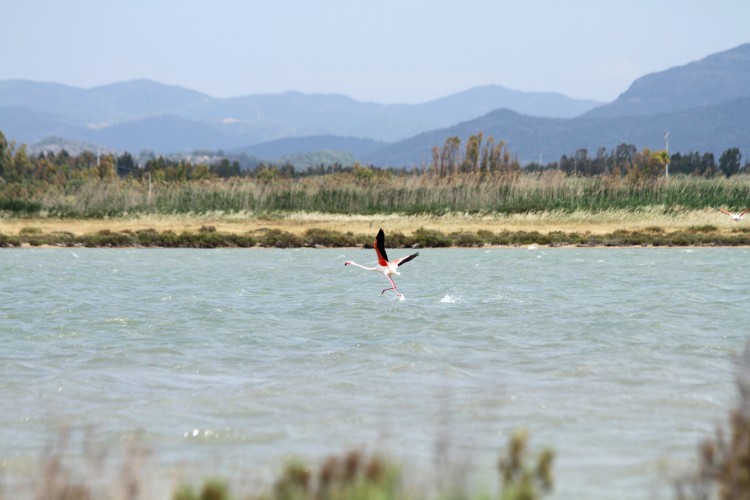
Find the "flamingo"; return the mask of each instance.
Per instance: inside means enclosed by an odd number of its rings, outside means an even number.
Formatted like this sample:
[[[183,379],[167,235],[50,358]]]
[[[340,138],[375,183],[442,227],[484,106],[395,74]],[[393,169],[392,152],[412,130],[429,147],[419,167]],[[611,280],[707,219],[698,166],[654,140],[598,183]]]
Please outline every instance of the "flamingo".
[[[376,267],[367,267],[351,261],[346,261],[343,265],[353,265],[369,271],[381,272],[389,281],[392,287],[381,290],[381,296],[385,291],[394,290],[397,297],[403,297],[397,290],[396,285],[391,277],[393,275],[400,275],[397,268],[403,264],[417,257],[419,252],[389,261],[385,250],[384,241],[384,232],[382,227],[377,234],[374,246],[378,260]]]
[[[718,208],[716,209],[727,215],[731,218],[732,221],[737,222],[741,221],[744,215],[748,212],[750,212],[750,208],[748,208],[743,211],[739,213],[734,213]]]

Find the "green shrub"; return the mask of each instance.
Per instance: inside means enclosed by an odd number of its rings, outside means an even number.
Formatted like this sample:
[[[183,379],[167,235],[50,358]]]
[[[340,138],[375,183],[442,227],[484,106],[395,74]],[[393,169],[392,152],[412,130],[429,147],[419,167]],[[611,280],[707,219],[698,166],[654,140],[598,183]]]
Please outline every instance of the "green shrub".
[[[419,228],[414,232],[413,237],[414,244],[424,247],[434,247],[432,248],[441,247],[450,247],[453,243],[449,237],[438,231],[429,229]]]
[[[263,232],[257,239],[258,244],[264,247],[287,248],[304,247],[302,240],[296,236],[288,232],[277,229],[270,229]]]
[[[19,246],[23,243],[20,238],[15,236],[7,235],[0,233],[0,247],[15,247]]]
[[[306,245],[313,246],[318,245],[330,247],[346,247],[355,246],[362,243],[360,241],[352,232],[343,233],[331,230],[318,228],[310,228],[305,233],[303,239]]]
[[[0,199],[0,212],[9,212],[17,216],[28,216],[37,214],[42,208],[41,202],[17,199],[12,199],[4,200]]]
[[[231,500],[230,491],[226,482],[222,479],[214,478],[205,481],[199,494],[189,485],[180,486],[173,495],[173,500]]]
[[[414,238],[405,236],[404,234],[399,231],[395,231],[388,234],[387,243],[390,248],[411,248],[414,244]],[[372,240],[368,242],[370,247],[373,242]]]
[[[482,246],[485,242],[480,236],[475,233],[469,232],[458,232],[450,234],[450,237],[455,245],[461,247],[473,247]]]

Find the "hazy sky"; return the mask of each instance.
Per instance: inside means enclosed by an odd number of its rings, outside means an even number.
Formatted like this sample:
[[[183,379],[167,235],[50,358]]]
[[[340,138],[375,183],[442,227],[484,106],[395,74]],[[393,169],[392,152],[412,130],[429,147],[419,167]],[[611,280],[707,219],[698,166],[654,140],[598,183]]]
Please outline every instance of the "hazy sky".
[[[84,88],[142,78],[183,86],[218,98],[296,90],[307,93],[341,93],[360,100],[384,103],[422,103],[483,84],[497,84],[519,90],[560,92],[571,97],[604,101],[613,100],[641,75],[681,65],[750,41],[750,0],[740,0],[243,0],[6,0],[0,11],[0,80],[15,78],[57,82]]]

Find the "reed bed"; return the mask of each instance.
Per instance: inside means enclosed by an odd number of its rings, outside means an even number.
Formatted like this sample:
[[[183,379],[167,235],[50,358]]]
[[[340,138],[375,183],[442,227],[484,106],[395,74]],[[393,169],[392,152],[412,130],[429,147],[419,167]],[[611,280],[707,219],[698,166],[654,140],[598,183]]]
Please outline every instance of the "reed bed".
[[[597,212],[616,210],[638,210],[648,207],[663,207],[664,211],[698,210],[713,206],[743,208],[750,202],[750,175],[707,179],[691,176],[651,179],[646,182],[634,182],[626,178],[608,176],[594,177],[572,177],[557,171],[492,176],[468,174],[445,177],[423,174],[398,174],[383,173],[363,180],[347,173],[289,179],[277,179],[267,182],[252,178],[152,183],[134,179],[114,179],[106,181],[90,181],[62,186],[41,184],[31,185],[4,185],[0,191],[0,211],[7,216],[42,215],[71,218],[97,218],[139,214],[203,214],[213,212],[240,213],[315,212],[334,214],[423,214],[442,215],[447,213],[502,214],[561,211],[567,213],[578,211]]]
[[[370,177],[344,173],[263,181],[256,178],[149,183],[133,178],[75,182],[64,185],[37,183],[11,183],[0,185],[0,244],[7,246],[29,245],[235,247],[270,246],[366,246],[379,227],[404,236],[396,241],[405,246],[459,246],[539,244],[564,245],[749,245],[743,223],[735,224],[714,208],[737,210],[750,205],[750,175],[708,179],[692,176],[676,176],[637,182],[615,176],[577,177],[554,171],[500,175],[466,174],[442,177],[436,175],[377,171]],[[39,227],[39,234],[21,234],[28,227]],[[213,227],[211,234],[200,230],[204,227]]]

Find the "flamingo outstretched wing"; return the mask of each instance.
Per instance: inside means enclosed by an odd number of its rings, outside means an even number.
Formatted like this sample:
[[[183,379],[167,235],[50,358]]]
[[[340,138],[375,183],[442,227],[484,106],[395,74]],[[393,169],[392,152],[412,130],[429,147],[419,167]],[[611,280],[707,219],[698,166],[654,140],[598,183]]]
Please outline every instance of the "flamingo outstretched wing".
[[[394,262],[395,263],[399,266],[400,266],[405,263],[410,261],[415,258],[419,255],[419,252],[397,259],[395,259]]]
[[[388,266],[388,260],[387,255],[385,250],[384,239],[384,233],[382,227],[377,234],[376,239],[374,245],[378,258],[378,264],[382,266]]]
[[[727,215],[731,216],[735,215],[730,212],[722,209],[720,208],[715,208],[719,211]]]
[[[740,217],[741,217],[745,214],[749,212],[750,212],[750,208],[747,208],[740,213]]]

